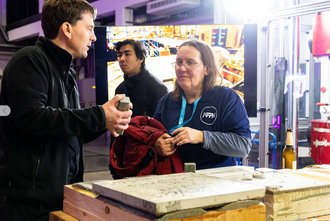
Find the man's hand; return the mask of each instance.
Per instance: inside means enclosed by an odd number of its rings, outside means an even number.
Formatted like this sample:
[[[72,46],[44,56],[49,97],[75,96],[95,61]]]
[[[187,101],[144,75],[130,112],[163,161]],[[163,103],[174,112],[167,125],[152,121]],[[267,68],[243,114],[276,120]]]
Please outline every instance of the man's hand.
[[[125,95],[121,94],[122,95],[117,95],[115,96],[109,101],[102,105],[102,107],[105,113],[106,119],[106,127],[111,133],[114,137],[120,136],[119,135],[116,131],[124,130],[128,128],[128,125],[131,119],[132,112],[131,110],[125,111],[120,111],[116,108],[119,101],[125,97]],[[130,107],[132,107],[132,104],[130,104]]]

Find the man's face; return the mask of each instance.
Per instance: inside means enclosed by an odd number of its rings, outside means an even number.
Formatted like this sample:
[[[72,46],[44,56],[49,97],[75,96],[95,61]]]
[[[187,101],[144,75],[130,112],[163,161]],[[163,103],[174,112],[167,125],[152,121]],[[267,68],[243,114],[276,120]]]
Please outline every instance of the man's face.
[[[71,53],[74,58],[86,58],[88,54],[88,51],[92,43],[92,42],[96,41],[96,37],[94,31],[94,19],[91,13],[84,13],[86,14],[82,14],[82,19],[78,20],[76,24],[72,25],[72,29],[71,38],[69,42],[68,41],[69,52]]]
[[[119,62],[120,67],[124,74],[131,76],[136,74],[140,72],[141,68],[141,63],[144,61],[136,57],[136,55],[133,46],[129,44],[125,45],[123,45],[118,52],[118,54],[117,58]]]

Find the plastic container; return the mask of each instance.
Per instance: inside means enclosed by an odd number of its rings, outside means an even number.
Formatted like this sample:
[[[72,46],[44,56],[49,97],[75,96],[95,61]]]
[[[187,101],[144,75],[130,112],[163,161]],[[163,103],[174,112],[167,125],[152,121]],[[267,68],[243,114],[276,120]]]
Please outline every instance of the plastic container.
[[[312,120],[311,123],[311,156],[315,163],[318,164],[330,164],[330,121],[328,120]]]

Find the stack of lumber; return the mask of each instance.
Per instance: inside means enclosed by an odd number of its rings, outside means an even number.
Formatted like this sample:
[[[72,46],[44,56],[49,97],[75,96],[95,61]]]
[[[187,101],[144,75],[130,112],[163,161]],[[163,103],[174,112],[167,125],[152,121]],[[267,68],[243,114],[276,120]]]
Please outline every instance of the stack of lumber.
[[[52,221],[72,221],[76,220],[83,221],[150,221],[228,221],[266,221],[266,209],[264,204],[256,200],[247,200],[230,203],[219,207],[209,209],[199,208],[190,209],[168,213],[158,216],[146,213],[142,211],[118,202],[105,198],[96,195],[94,196],[77,186],[67,185],[69,186],[65,186],[65,193],[64,208],[62,214],[54,214],[52,215],[58,219],[53,218]],[[64,217],[70,216],[70,218],[64,219]],[[61,212],[60,210],[55,213]]]
[[[139,221],[145,221],[150,220],[151,217],[147,214],[137,210],[133,208],[128,207],[110,199],[104,198],[95,193],[91,192],[91,184],[87,183],[81,183],[76,185],[66,185],[64,188],[64,195],[63,210],[64,212],[81,221],[103,221],[107,220],[116,221],[126,220]]]
[[[270,221],[289,221],[304,220],[308,218],[315,217],[323,215],[330,214],[330,167],[326,165],[321,165],[297,170],[280,170],[266,169],[262,168],[254,172],[251,177],[247,176],[246,172],[242,172],[242,175],[236,174],[235,179],[228,175],[224,176],[224,171],[227,171],[223,168],[197,171],[200,173],[207,174],[225,179],[240,181],[242,183],[246,183],[265,186],[266,190],[266,194],[263,201],[266,206],[267,220]]]
[[[96,181],[92,183],[82,183],[65,186],[64,191],[64,212],[79,220],[85,220],[102,221],[106,220],[119,221],[146,221],[154,220],[163,221],[167,220],[176,221],[210,221],[214,220],[225,221],[265,221],[266,214],[265,205],[256,199],[262,199],[265,195],[265,187],[248,184],[242,184],[238,182],[229,180],[224,180],[218,177],[195,173],[182,173],[169,175],[138,177],[116,180]],[[249,172],[254,170],[249,168]]]
[[[320,165],[297,170],[277,170],[262,168],[256,170],[252,167],[233,167],[199,170],[194,173],[188,173],[154,176],[136,177],[119,180],[106,180],[65,186],[64,212],[79,220],[89,220],[102,221],[107,220],[118,221],[122,220],[139,221],[163,221],[167,220],[174,221],[253,221],[271,221],[322,220],[314,218],[330,214],[330,166],[324,165]]]

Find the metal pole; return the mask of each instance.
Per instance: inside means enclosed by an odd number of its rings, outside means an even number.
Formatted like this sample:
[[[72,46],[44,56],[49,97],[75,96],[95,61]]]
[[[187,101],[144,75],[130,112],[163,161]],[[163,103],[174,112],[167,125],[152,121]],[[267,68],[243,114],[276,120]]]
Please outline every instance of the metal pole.
[[[291,16],[288,29],[289,33],[289,48],[288,71],[287,76],[292,76],[292,81],[288,85],[288,103],[287,101],[288,107],[288,120],[287,124],[289,128],[292,128],[293,134],[293,139],[295,143],[296,153],[296,159],[298,159],[298,136],[299,132],[298,125],[298,106],[299,102],[295,92],[296,84],[295,78],[299,71],[299,67],[300,45],[300,28],[299,16]],[[298,1],[295,3],[300,3]]]
[[[309,97],[308,95],[309,100],[308,113],[308,118],[309,122],[316,117],[314,115],[315,111],[315,100],[313,91],[315,90],[315,79],[314,81],[315,75],[315,70],[314,66],[315,66],[314,58],[312,54],[313,53],[310,53],[309,66],[308,64],[309,75],[308,80],[309,78]],[[307,68],[306,69],[307,71]]]
[[[261,29],[258,48],[260,48],[259,60],[260,60],[259,70],[260,76],[260,101],[259,114],[260,120],[259,141],[259,167],[263,167],[268,168],[268,155],[269,145],[268,147],[269,139],[268,135],[269,131],[268,125],[269,119],[269,99],[267,99],[269,96],[269,89],[268,85],[269,79],[269,67],[268,63],[269,55],[269,44],[270,46],[269,37],[269,29],[270,25],[268,22],[266,26],[265,24]]]

